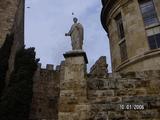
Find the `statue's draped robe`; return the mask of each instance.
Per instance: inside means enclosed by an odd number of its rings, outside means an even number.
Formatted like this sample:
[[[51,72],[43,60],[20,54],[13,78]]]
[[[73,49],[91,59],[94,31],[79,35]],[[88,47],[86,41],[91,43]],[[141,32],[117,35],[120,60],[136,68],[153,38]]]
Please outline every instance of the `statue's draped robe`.
[[[72,48],[73,50],[77,50],[82,49],[83,41],[83,33],[84,35],[83,30],[83,26],[79,23],[74,23],[71,28],[69,32],[70,36],[71,36]]]

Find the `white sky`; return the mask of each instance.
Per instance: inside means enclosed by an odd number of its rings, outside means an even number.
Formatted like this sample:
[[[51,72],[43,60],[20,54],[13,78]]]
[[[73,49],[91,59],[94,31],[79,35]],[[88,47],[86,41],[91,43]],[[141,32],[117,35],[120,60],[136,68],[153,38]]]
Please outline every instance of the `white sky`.
[[[72,12],[74,12],[76,17],[78,17],[79,21],[84,27],[84,43],[83,47],[87,54],[89,62],[88,66],[88,70],[93,65],[100,56],[107,56],[107,62],[109,65],[109,69],[111,72],[111,67],[109,47],[109,41],[107,37],[106,33],[102,27],[100,20],[100,15],[102,6],[100,0],[26,0],[25,29],[25,41],[26,47],[34,47],[36,48],[37,58],[40,58],[40,63],[41,61],[43,68],[47,64],[54,64],[55,66],[59,64],[63,59],[64,61],[63,54],[64,53],[70,50],[71,50],[71,44],[70,37],[65,37],[64,34],[69,31],[70,28],[73,22],[72,21],[73,15],[72,17]],[[26,8],[29,7],[31,8]]]

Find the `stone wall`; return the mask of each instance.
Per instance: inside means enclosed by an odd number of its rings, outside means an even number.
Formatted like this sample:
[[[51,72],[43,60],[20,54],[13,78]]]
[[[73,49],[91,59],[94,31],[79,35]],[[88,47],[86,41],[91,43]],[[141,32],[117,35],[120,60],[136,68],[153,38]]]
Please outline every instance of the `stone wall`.
[[[31,120],[35,119],[36,120],[42,119],[51,120],[88,120],[149,120],[153,119],[155,120],[159,120],[160,116],[160,86],[159,88],[160,80],[160,70],[154,71],[133,72],[123,73],[115,73],[109,76],[102,75],[100,76],[94,68],[97,66],[99,70],[105,70],[100,72],[104,73],[106,70],[106,65],[107,65],[105,57],[100,57],[91,69],[91,73],[87,77],[82,75],[85,73],[84,69],[79,69],[78,64],[84,67],[84,62],[83,64],[79,64],[80,59],[77,55],[77,58],[71,57],[62,62],[60,68],[54,72],[52,65],[47,65],[47,69],[38,69],[35,75],[33,93],[34,91],[31,114]],[[86,85],[80,82],[86,79],[87,81],[87,91],[86,95],[84,87],[80,85]],[[81,84],[77,84],[78,80]],[[50,106],[50,102],[51,102],[53,106]],[[81,74],[81,77],[76,74]],[[80,94],[81,90],[83,92]]]
[[[7,34],[13,34],[14,36],[13,44],[11,50],[10,57],[8,61],[9,65],[6,78],[6,84],[8,84],[9,77],[14,68],[14,64],[15,56],[18,50],[24,46],[24,8],[25,0],[8,0],[2,1],[4,0],[0,1],[0,29],[0,48],[1,46],[2,45]]]
[[[5,40],[7,33],[8,33],[10,32],[14,22],[15,15],[17,8],[18,1],[16,0],[1,0],[0,3],[0,29],[1,27],[0,32],[0,47],[2,46]]]
[[[108,64],[106,62],[106,57],[105,56],[101,56],[91,68],[90,70],[90,74],[93,78],[95,76],[100,77],[107,77],[108,75]]]
[[[129,59],[131,60],[127,62],[119,66],[118,66],[116,71],[123,72],[123,73],[135,71],[139,71],[140,73],[140,71],[153,70],[154,67],[154,70],[159,70],[160,66],[160,50],[152,50],[152,52],[148,52],[150,51],[143,53],[145,54],[142,54],[131,59]],[[144,60],[143,62],[141,61]]]
[[[6,24],[3,23],[3,27],[1,27],[8,30],[4,32],[2,32],[2,36],[4,36],[5,37],[9,32],[13,34],[14,34],[14,38],[13,43],[11,50],[10,57],[8,61],[9,64],[6,78],[6,84],[8,84],[9,77],[14,68],[14,63],[16,54],[18,50],[24,46],[24,8],[25,0],[13,0],[15,1],[11,0],[13,1],[10,3],[11,2],[6,3],[9,4],[9,5],[3,13],[7,18],[5,18],[11,20],[11,22],[7,22]],[[13,6],[11,3],[14,3],[14,4]],[[3,22],[3,20],[1,21]],[[1,34],[1,30],[0,32]]]
[[[90,105],[90,109],[89,116],[90,120],[152,120],[150,119],[159,120],[160,116],[160,85],[159,87],[160,81],[160,71],[146,71],[142,72],[134,72],[126,74],[120,75],[123,77],[115,78],[107,78],[109,79],[103,78],[88,78],[87,83],[88,81],[88,98]]]
[[[14,19],[17,19],[19,17],[19,18],[23,15],[20,15],[23,10],[22,9],[24,8],[23,5],[24,7],[23,3],[24,5],[24,0],[1,0],[0,3],[0,29],[1,27],[0,32],[0,47],[1,47],[5,40],[7,34],[9,34],[12,30],[13,27],[16,22],[19,22]],[[20,16],[18,16],[19,14]]]
[[[33,86],[33,95],[31,107],[30,116],[30,120],[40,120],[44,119],[45,120],[57,120],[58,118],[58,109],[59,93],[59,84],[60,73],[58,70],[54,70],[53,67],[53,65],[47,65],[46,69],[42,69],[41,66],[41,64],[39,64],[39,67],[36,72],[34,77]]]
[[[152,71],[154,70],[137,72],[119,73],[115,73],[108,76],[96,74],[92,75],[92,74],[85,75],[86,73],[84,58],[81,56],[66,56],[66,60],[61,63],[60,67],[56,67],[57,71],[53,69],[53,65],[47,65],[47,68],[45,69],[40,68],[40,65],[35,75],[34,80],[33,95],[31,112],[30,116],[30,120],[39,120],[43,119],[48,120],[153,120],[159,120],[160,116],[160,70]],[[102,68],[107,65],[104,57],[100,57],[100,59],[92,66],[102,66],[98,68],[103,72],[107,70]],[[94,72],[93,68],[91,74],[99,71]]]

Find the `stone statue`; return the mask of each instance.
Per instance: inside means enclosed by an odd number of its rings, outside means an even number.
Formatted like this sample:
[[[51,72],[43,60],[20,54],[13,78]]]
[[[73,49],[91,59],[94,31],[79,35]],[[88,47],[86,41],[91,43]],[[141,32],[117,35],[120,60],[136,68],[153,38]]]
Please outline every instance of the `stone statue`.
[[[79,23],[77,23],[78,19],[77,18],[73,18],[73,22],[75,23],[71,26],[71,28],[69,32],[64,35],[67,36],[71,36],[72,50],[82,50],[83,40],[84,35],[82,34],[84,34],[83,31],[83,26]]]

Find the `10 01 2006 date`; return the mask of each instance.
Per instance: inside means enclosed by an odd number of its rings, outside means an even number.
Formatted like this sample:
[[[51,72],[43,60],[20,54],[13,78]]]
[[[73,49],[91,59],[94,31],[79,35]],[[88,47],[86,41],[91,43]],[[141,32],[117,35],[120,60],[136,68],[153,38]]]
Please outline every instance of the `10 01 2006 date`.
[[[121,110],[144,110],[144,105],[140,104],[120,104],[119,106]]]

